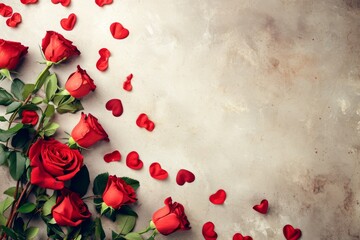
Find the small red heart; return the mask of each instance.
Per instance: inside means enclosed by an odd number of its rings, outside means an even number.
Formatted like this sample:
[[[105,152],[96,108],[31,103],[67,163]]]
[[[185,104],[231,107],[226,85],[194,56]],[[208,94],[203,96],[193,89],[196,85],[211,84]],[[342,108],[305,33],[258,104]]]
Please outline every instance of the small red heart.
[[[71,1],[72,0],[51,0],[52,3],[55,4],[61,3],[61,5],[66,7],[70,5]]]
[[[248,236],[243,236],[242,234],[238,233],[236,233],[235,235],[234,233],[233,240],[252,240],[252,237]]]
[[[209,198],[210,202],[212,202],[214,204],[220,205],[224,203],[226,198],[226,193],[223,189],[219,189],[216,193],[212,194]]]
[[[154,130],[155,126],[154,122],[150,120],[146,114],[144,113],[143,113],[139,115],[136,121],[137,126],[141,127],[139,128],[144,128],[149,131],[150,131],[150,132]]]
[[[123,89],[127,91],[131,91],[132,90],[132,86],[131,81],[133,77],[133,74],[131,74],[127,76],[126,80],[123,84]]]
[[[6,20],[6,24],[10,27],[14,28],[18,26],[17,25],[21,23],[22,22],[22,18],[20,14],[16,12],[11,16],[11,17]]]
[[[74,27],[76,23],[77,19],[77,16],[73,13],[72,13],[67,17],[69,18],[65,18],[61,19],[60,23],[63,29],[67,31],[71,31]]]
[[[150,165],[149,170],[151,177],[158,180],[165,180],[168,176],[168,172],[166,170],[162,169],[160,164],[156,162],[155,162]]]
[[[262,214],[266,214],[268,211],[268,202],[265,198],[264,201],[263,199],[259,205],[257,205],[253,206],[253,209],[258,212]]]
[[[126,161],[126,165],[130,168],[136,170],[138,170],[142,168],[143,167],[143,163],[139,158],[139,156],[137,152],[133,151],[127,155]]]
[[[4,17],[10,17],[12,15],[13,11],[12,7],[4,4],[2,3],[0,3],[0,15]]]
[[[21,0],[21,3],[24,4],[34,4],[38,2],[38,0]]]
[[[126,39],[124,38],[128,37],[129,33],[128,29],[124,28],[119,22],[115,22],[110,25],[110,31],[112,35],[115,39]]]
[[[205,239],[206,240],[216,240],[218,236],[214,229],[215,229],[215,225],[211,222],[207,222],[203,225],[202,229],[202,233]]]
[[[123,112],[123,108],[122,103],[120,99],[112,99],[107,102],[105,107],[106,107],[107,110],[112,111],[113,116],[117,117],[121,116]]]
[[[95,0],[95,3],[99,6],[101,7],[105,5],[112,4],[113,2],[113,0]]]
[[[105,71],[108,67],[108,61],[111,54],[109,50],[107,48],[103,48],[99,50],[99,53],[100,57],[96,64],[97,69],[100,71]]]
[[[185,184],[186,182],[188,183],[192,183],[195,179],[195,175],[191,172],[185,169],[180,169],[177,174],[176,179],[177,184],[181,186]]]
[[[110,153],[105,154],[104,157],[104,161],[108,163],[110,162],[121,161],[121,155],[119,151],[117,150],[114,151]]]
[[[285,225],[283,229],[283,233],[286,239],[289,240],[296,240],[300,238],[302,234],[301,230],[296,228],[297,229],[292,228],[294,227],[290,225]]]

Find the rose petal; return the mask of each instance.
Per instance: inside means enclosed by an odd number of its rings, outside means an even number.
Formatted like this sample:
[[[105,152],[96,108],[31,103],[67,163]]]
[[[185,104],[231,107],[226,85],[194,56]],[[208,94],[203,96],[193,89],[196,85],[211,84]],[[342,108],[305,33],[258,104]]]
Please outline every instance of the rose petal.
[[[132,86],[131,81],[133,77],[133,74],[129,74],[131,75],[128,75],[126,80],[123,84],[123,89],[127,91],[131,91],[132,90]]]
[[[13,12],[13,10],[11,6],[6,5],[2,3],[0,3],[0,15],[4,17],[10,17]]]
[[[77,16],[73,13],[72,13],[67,17],[69,18],[65,18],[61,19],[60,23],[63,29],[67,31],[71,31],[74,27],[76,23],[77,19]]]
[[[104,161],[108,163],[110,162],[121,161],[121,155],[119,151],[117,150],[114,151],[110,153],[105,154],[104,157]]]
[[[137,152],[135,151],[131,151],[127,156],[126,161],[126,165],[130,168],[136,170],[138,170],[142,168],[143,167],[143,163],[139,158],[139,156]]]
[[[265,198],[264,201],[263,199],[259,205],[257,205],[253,206],[253,209],[258,212],[262,214],[266,214],[268,211],[268,202]]]
[[[195,179],[195,175],[191,172],[185,169],[180,169],[177,174],[176,179],[177,184],[181,186],[185,184],[186,182],[188,183],[192,183]]]
[[[285,225],[283,229],[283,233],[286,239],[287,240],[296,240],[300,238],[302,234],[301,230],[296,228],[295,230],[294,227],[290,225]]]
[[[20,24],[22,22],[22,18],[20,14],[16,12],[11,16],[11,17],[6,20],[6,23],[9,27],[16,28],[18,24]]]
[[[53,4],[56,4],[61,3],[61,5],[66,7],[70,5],[71,1],[72,0],[51,0]]]
[[[252,237],[248,236],[243,236],[242,234],[238,233],[237,233],[233,235],[233,240],[253,240]]]
[[[106,104],[106,109],[110,111],[112,111],[113,116],[117,117],[121,116],[123,112],[123,108],[122,103],[120,99],[110,99]]]
[[[160,164],[156,162],[155,162],[150,165],[149,170],[151,177],[158,180],[165,180],[168,176],[168,172],[166,170],[162,169]]]
[[[104,5],[108,5],[113,3],[113,0],[95,0],[95,2],[98,6],[103,7]]]
[[[99,50],[100,57],[96,64],[97,69],[100,71],[105,71],[108,67],[108,60],[110,56],[111,55],[109,50],[107,48],[103,48]]]
[[[202,233],[205,239],[206,240],[216,240],[218,235],[217,234],[214,229],[215,229],[215,225],[211,222],[207,222],[203,225],[202,229]]]
[[[146,130],[150,131],[150,132],[154,130],[155,126],[154,122],[150,120],[146,114],[145,113],[141,113],[138,117],[136,121],[137,126],[141,128],[145,128]]]
[[[110,31],[112,35],[115,39],[126,39],[124,38],[128,37],[129,33],[128,29],[124,28],[119,22],[115,22],[110,25]]]
[[[214,204],[220,205],[224,203],[226,198],[226,193],[223,189],[219,189],[216,193],[212,194],[209,198],[210,202],[212,202]]]
[[[21,0],[21,3],[24,4],[34,4],[38,2],[38,0]]]

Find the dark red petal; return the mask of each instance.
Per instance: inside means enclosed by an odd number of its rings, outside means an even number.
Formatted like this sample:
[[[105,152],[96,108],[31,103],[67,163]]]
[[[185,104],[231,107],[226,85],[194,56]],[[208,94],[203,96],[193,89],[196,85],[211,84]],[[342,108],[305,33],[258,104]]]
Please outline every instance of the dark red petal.
[[[112,35],[115,39],[123,39],[127,38],[129,34],[129,30],[125,28],[118,22],[113,22],[110,27],[110,31]]]

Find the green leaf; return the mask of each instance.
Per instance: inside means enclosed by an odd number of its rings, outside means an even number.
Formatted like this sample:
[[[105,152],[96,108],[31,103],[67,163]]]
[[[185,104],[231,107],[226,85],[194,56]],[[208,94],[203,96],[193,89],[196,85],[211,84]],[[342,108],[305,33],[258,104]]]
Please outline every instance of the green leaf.
[[[3,201],[0,202],[0,214],[2,214],[11,206],[14,201],[14,198],[10,197],[6,197]]]
[[[47,106],[44,113],[46,117],[50,117],[48,118],[52,117],[55,111],[55,109],[54,105],[47,105]]]
[[[131,209],[131,207],[127,205],[123,205],[117,212],[119,214],[126,215],[135,216],[133,217],[138,217],[137,213]]]
[[[37,227],[29,227],[25,232],[26,240],[30,240],[35,239],[39,231],[39,228]]]
[[[0,116],[0,122],[4,122],[8,121],[4,116]]]
[[[107,173],[101,173],[103,174],[99,174],[94,180],[93,187],[93,193],[96,195],[102,195],[106,187],[109,176],[109,174]]]
[[[100,218],[96,218],[95,221],[95,237],[97,240],[100,239],[100,240],[105,239],[106,236],[102,226],[101,220]]]
[[[24,98],[22,94],[23,93],[25,84],[20,80],[21,79],[16,78],[12,81],[11,89],[11,93],[15,96],[16,99],[20,100],[24,100]]]
[[[143,239],[139,233],[133,232],[128,234],[124,237],[126,240],[143,240]]]
[[[7,219],[3,214],[0,214],[0,225],[6,225]]]
[[[0,226],[2,230],[6,233],[7,236],[13,239],[15,239],[19,240],[19,236],[17,235],[13,229],[3,226]]]
[[[136,180],[131,178],[126,177],[122,177],[123,180],[135,190],[137,190],[138,189],[140,185],[139,181]]]
[[[50,215],[51,213],[52,207],[56,204],[56,200],[57,196],[55,191],[54,193],[45,203],[42,208],[42,215],[45,216]]]
[[[29,140],[31,140],[32,136],[31,137],[30,131],[34,132],[34,129],[32,128],[22,128],[21,130],[16,133],[13,137],[11,141],[11,145],[15,148],[23,148],[28,144],[30,144]]]
[[[20,217],[18,217],[14,222],[13,228],[12,228],[16,234],[21,235],[25,234],[24,233],[24,222],[22,218]]]
[[[49,70],[47,69],[49,68],[47,68],[43,70],[39,75],[36,81],[36,82],[33,92],[36,93],[40,88],[41,90],[41,88],[50,74]]]
[[[10,174],[13,178],[15,180],[19,180],[24,172],[25,171],[26,157],[19,152],[11,152],[9,156],[9,168]]]
[[[33,91],[35,87],[35,85],[33,84],[25,84],[23,89],[22,96],[23,94],[23,99],[26,99]]]
[[[84,109],[79,100],[76,100],[70,104],[63,104],[61,105],[56,109],[58,113],[62,114],[65,113],[74,113],[80,110],[82,110]]]
[[[0,105],[2,105],[6,106],[13,102],[14,100],[13,96],[3,88],[1,86],[0,89]]]
[[[28,202],[24,204],[18,208],[18,212],[21,213],[30,213],[36,209],[36,205],[34,203]]]
[[[1,144],[0,145],[0,165],[1,165],[5,164],[8,158],[9,154],[8,149],[5,145]]]
[[[49,101],[53,98],[58,88],[58,82],[57,77],[55,73],[54,73],[50,75],[49,75],[46,81],[45,87],[46,99]]]
[[[71,179],[70,190],[74,192],[77,192],[81,197],[85,195],[86,194],[90,183],[90,179],[89,172],[85,164],[76,175]]]
[[[136,218],[135,216],[127,215],[117,215],[116,220],[117,225],[118,223],[118,229],[119,233],[125,235],[132,231],[134,229],[136,222]]]
[[[44,127],[43,131],[45,136],[49,137],[55,134],[56,130],[61,126],[58,124],[53,122]]]
[[[7,130],[4,130],[0,129],[0,141],[5,142],[11,137],[17,133],[23,126],[23,124],[21,123],[19,123],[17,124],[13,127]]]
[[[31,102],[34,104],[39,104],[43,102],[43,98],[36,96],[37,97],[33,97]]]
[[[27,103],[27,104],[22,106],[20,109],[21,110],[30,110],[35,111],[40,109],[36,104],[32,103]]]
[[[11,187],[9,188],[3,192],[5,194],[11,197],[15,197],[14,196],[16,189],[16,187]]]
[[[22,105],[22,103],[21,102],[17,102],[15,101],[13,102],[7,106],[6,110],[6,114],[12,113],[19,109]]]

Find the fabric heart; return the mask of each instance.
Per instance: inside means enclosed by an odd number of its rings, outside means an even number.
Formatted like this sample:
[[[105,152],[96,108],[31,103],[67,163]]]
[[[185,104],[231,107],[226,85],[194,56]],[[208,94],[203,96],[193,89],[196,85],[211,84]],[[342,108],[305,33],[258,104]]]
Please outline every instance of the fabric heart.
[[[38,2],[38,0],[21,0],[21,3],[24,4],[34,4]]]
[[[110,25],[110,31],[112,35],[115,39],[126,39],[124,38],[128,37],[129,33],[128,29],[124,28],[119,22],[115,22]]]
[[[123,89],[127,91],[131,91],[132,90],[132,86],[131,81],[133,77],[133,74],[131,74],[127,76],[126,80],[123,84]]]
[[[127,155],[126,161],[126,165],[130,168],[136,170],[138,170],[142,168],[143,167],[143,163],[139,158],[139,156],[137,152],[133,151]]]
[[[96,64],[97,69],[100,71],[105,71],[108,67],[108,62],[110,55],[111,55],[109,50],[107,48],[103,48],[99,50],[99,53],[100,57]]]
[[[233,240],[252,240],[252,237],[248,236],[243,236],[242,234],[238,233],[236,233],[235,235],[234,233]]]
[[[120,99],[110,99],[106,104],[106,109],[110,111],[112,111],[113,116],[117,117],[121,116],[123,112],[123,108],[122,103]]]
[[[0,3],[0,15],[4,17],[10,17],[13,12],[13,10],[11,6],[6,5],[2,3]]]
[[[65,18],[61,19],[60,23],[63,29],[67,31],[71,31],[74,27],[77,20],[77,16],[73,13],[72,13],[67,17],[69,18]]]
[[[177,184],[181,186],[185,184],[186,182],[188,183],[192,183],[195,179],[195,175],[191,172],[185,169],[180,169],[177,174],[176,179]]]
[[[104,161],[108,163],[110,162],[121,161],[121,155],[119,151],[117,150],[114,151],[110,153],[105,154],[104,157]]]
[[[17,13],[14,13],[11,17],[6,20],[6,24],[10,27],[14,28],[18,26],[17,25],[21,23],[22,22],[22,18],[20,14],[16,12]]]
[[[258,212],[262,214],[266,214],[268,211],[268,202],[265,198],[264,201],[263,199],[259,205],[257,205],[253,206],[253,209]]]
[[[219,189],[216,193],[212,194],[209,198],[210,202],[214,203],[212,204],[216,204],[218,205],[223,204],[226,198],[226,193],[223,189]]]
[[[215,229],[215,225],[211,222],[207,222],[203,225],[202,229],[202,233],[205,239],[206,240],[216,240],[218,235],[217,234],[214,229]]]
[[[95,3],[99,6],[101,7],[105,5],[112,4],[113,2],[113,0],[95,0]]]
[[[61,3],[61,5],[66,7],[70,5],[71,1],[72,0],[51,0],[52,3],[55,4]]]
[[[150,165],[149,170],[151,177],[158,180],[165,180],[168,176],[168,172],[166,170],[162,169],[160,164],[156,162],[155,162]]]
[[[283,233],[286,239],[287,240],[296,240],[300,238],[302,234],[301,230],[296,228],[297,229],[292,228],[294,227],[290,225],[285,225],[283,229]]]
[[[139,115],[136,121],[137,126],[141,127],[139,128],[144,128],[149,131],[150,131],[150,132],[154,130],[155,126],[154,122],[151,121],[145,113],[143,113]]]

